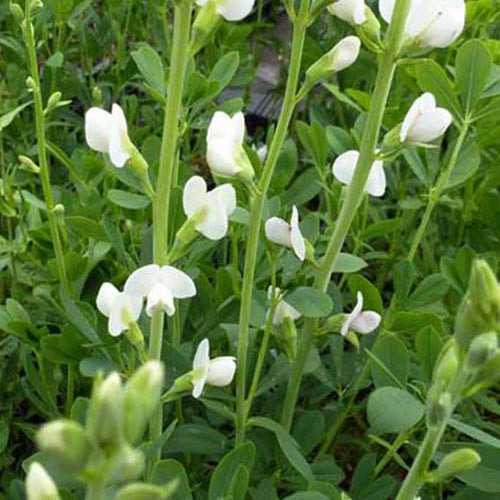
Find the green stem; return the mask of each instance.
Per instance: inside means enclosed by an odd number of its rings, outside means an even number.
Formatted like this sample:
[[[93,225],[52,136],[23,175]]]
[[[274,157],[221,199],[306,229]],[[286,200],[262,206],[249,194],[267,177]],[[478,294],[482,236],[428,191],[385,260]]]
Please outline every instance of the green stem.
[[[237,354],[238,364],[236,397],[236,446],[245,440],[246,421],[245,400],[246,394],[247,356],[249,329],[256,262],[264,204],[277,161],[282,148],[295,107],[295,96],[299,80],[303,50],[307,26],[307,20],[310,0],[301,0],[299,15],[294,21],[293,39],[289,67],[289,71],[282,110],[275,133],[273,137],[256,194],[252,197],[250,211],[250,223],[248,233],[242,287],[241,305],[239,323],[238,350]]]
[[[87,484],[87,487],[85,496],[85,500],[102,500],[104,497],[104,484],[101,482],[93,482]]]
[[[25,9],[28,13],[24,24],[23,31],[27,48],[30,68],[31,77],[33,81],[33,93],[35,109],[35,121],[37,137],[38,158],[40,170],[40,178],[48,216],[49,226],[55,254],[55,259],[60,281],[64,292],[69,293],[70,289],[65,267],[64,254],[56,216],[53,210],[55,205],[53,199],[49,168],[46,147],[45,123],[43,101],[38,66],[34,33],[34,27],[31,20],[29,12],[31,8],[30,2]]]
[[[420,224],[414,236],[408,256],[408,261],[412,262],[420,245],[422,238],[425,233],[435,207],[447,185],[452,172],[456,164],[460,152],[462,148],[468,132],[470,123],[466,120],[464,122],[447,166],[441,173],[435,185],[431,190],[426,208]]]
[[[404,37],[404,29],[411,2],[410,0],[400,0],[396,4],[387,36],[387,44],[380,63],[374,90],[361,144],[359,160],[352,180],[348,188],[346,197],[325,255],[315,279],[315,287],[323,292],[327,290],[336,261],[344,243],[357,210],[363,198],[365,185],[373,162],[384,113]],[[283,408],[281,422],[285,429],[290,430],[304,370],[305,363],[313,342],[313,337],[317,322],[309,319],[305,324],[304,331],[299,339],[297,357],[293,365]]]
[[[177,167],[177,144],[180,133],[179,128],[182,100],[189,50],[192,6],[190,2],[183,2],[174,6],[174,30],[170,64],[170,75],[168,85],[160,159],[157,186],[153,210],[153,246],[154,262],[160,265],[167,264],[169,219],[172,182],[176,175],[174,171]],[[150,359],[161,359],[164,324],[164,311],[156,311],[153,316],[150,328],[149,350],[148,355]],[[150,431],[150,437],[154,444],[161,436],[163,425],[163,409],[160,404],[151,420]],[[160,449],[153,459],[153,463],[159,459],[161,455]]]

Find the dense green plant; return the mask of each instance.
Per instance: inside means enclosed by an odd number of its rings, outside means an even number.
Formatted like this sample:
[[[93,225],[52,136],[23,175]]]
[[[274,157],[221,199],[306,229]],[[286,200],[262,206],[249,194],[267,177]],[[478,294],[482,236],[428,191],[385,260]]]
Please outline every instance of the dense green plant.
[[[333,499],[496,498],[500,492],[499,378],[500,290],[496,275],[499,255],[500,63],[499,0],[366,0],[227,0],[121,1],[27,0],[0,8],[0,472],[1,495],[10,499],[100,498],[133,499]],[[256,80],[270,67],[278,73],[263,102]]]

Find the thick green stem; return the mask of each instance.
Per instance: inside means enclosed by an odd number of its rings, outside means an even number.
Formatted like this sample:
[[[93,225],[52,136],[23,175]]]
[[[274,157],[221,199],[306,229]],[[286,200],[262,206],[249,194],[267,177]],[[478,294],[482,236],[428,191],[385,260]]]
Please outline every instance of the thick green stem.
[[[374,158],[385,109],[402,45],[404,36],[404,29],[411,2],[410,0],[399,0],[396,4],[387,37],[387,44],[380,63],[374,91],[363,135],[358,163],[352,180],[347,191],[346,197],[326,252],[315,279],[315,287],[323,292],[327,290],[336,261],[341,250],[357,210],[364,196],[364,190]],[[281,423],[287,430],[291,429],[295,407],[297,401],[305,363],[312,345],[314,332],[317,324],[315,320],[307,320],[299,341],[297,357],[293,365],[283,408]]]
[[[188,56],[190,37],[192,5],[187,1],[174,6],[174,29],[167,94],[159,169],[156,193],[153,210],[153,243],[154,263],[162,265],[167,264],[169,219],[172,182],[176,175],[179,131],[179,127],[183,92]],[[151,323],[148,355],[150,359],[160,359],[163,339],[164,321],[164,311],[155,311]],[[161,437],[163,422],[163,410],[161,404],[151,418],[150,437],[154,443]],[[153,461],[159,459],[161,453],[160,449]]]
[[[435,185],[431,190],[426,208],[420,224],[417,231],[414,236],[407,259],[411,262],[413,261],[423,236],[425,233],[435,207],[448,183],[449,179],[458,159],[459,154],[462,148],[468,132],[469,126],[469,122],[465,120],[453,150],[452,155],[447,166],[441,173]]]
[[[23,31],[27,48],[32,81],[35,112],[35,121],[37,137],[38,158],[40,170],[40,177],[48,218],[50,231],[54,249],[56,263],[59,277],[63,290],[68,294],[70,290],[65,267],[64,254],[56,216],[54,212],[54,205],[46,147],[45,123],[43,101],[42,97],[34,33],[34,27],[28,14],[24,24]],[[30,3],[25,10],[30,11]]]
[[[269,187],[279,155],[281,151],[295,107],[295,96],[298,86],[305,36],[307,28],[307,20],[309,5],[309,0],[301,0],[299,15],[295,20],[288,78],[282,110],[263,170],[257,191],[251,202],[250,213],[250,223],[247,237],[239,323],[237,388],[236,393],[236,410],[237,414],[236,429],[236,444],[243,442],[245,437],[246,417],[245,405],[246,388],[247,356],[249,328],[257,253],[264,205]]]

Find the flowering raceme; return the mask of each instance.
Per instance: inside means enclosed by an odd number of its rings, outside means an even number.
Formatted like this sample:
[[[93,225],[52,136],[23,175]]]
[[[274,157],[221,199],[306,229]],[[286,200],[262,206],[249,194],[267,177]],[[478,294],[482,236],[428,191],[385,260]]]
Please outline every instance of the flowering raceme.
[[[183,197],[183,206],[186,216],[194,221],[196,230],[209,239],[216,240],[223,238],[226,234],[228,229],[228,218],[236,207],[236,194],[235,190],[231,184],[226,184],[219,186],[208,193],[206,183],[202,177],[194,176],[189,179],[184,188]]]
[[[377,329],[381,321],[381,316],[374,311],[363,311],[363,296],[361,292],[357,292],[357,302],[352,312],[348,315],[341,328],[341,334],[345,337],[349,331],[353,331],[363,335],[368,334]]]
[[[124,288],[125,293],[134,297],[143,298],[147,298],[146,312],[151,318],[156,309],[160,309],[165,311],[167,315],[171,316],[175,314],[175,306],[174,299],[183,299],[192,297],[196,295],[196,288],[192,279],[185,273],[171,266],[166,265],[161,267],[155,264],[151,264],[140,268],[133,272],[126,281]]]
[[[443,48],[448,46],[455,41],[462,32],[465,24],[465,19],[466,9],[464,0],[413,0],[411,6],[405,30],[407,35],[416,39],[417,44],[423,48],[432,47],[439,48]],[[390,23],[396,0],[379,0],[379,9],[382,17],[386,22]]]
[[[204,338],[199,345],[195,354],[193,362],[193,371],[192,380],[193,388],[192,395],[196,398],[200,397],[206,384],[218,387],[223,387],[229,385],[233,380],[236,368],[236,358],[228,356],[217,357],[211,360],[209,356],[209,340]]]
[[[452,114],[446,109],[437,107],[434,95],[430,93],[425,93],[415,101],[409,110],[403,122],[400,133],[400,138],[401,142],[417,143],[425,143],[433,141],[444,134],[452,122]]]
[[[223,112],[218,111],[213,116],[207,132],[207,161],[210,168],[214,174],[228,177],[240,177],[245,180],[251,180],[254,175],[253,168],[243,147],[245,132],[245,119],[243,113],[239,112],[232,117]]]
[[[272,242],[292,249],[297,257],[302,261],[305,259],[306,251],[306,246],[305,241],[301,233],[299,225],[299,214],[295,204],[292,209],[292,215],[290,224],[278,217],[273,217],[267,220],[265,226],[265,233],[268,240]]]
[[[206,4],[213,3],[216,9],[216,12],[228,21],[238,21],[243,19],[249,15],[255,3],[255,0],[196,0],[196,4],[199,6],[205,6]]]
[[[103,109],[96,107],[90,108],[85,115],[85,134],[87,143],[90,148],[96,151],[109,155],[110,160],[113,165],[118,168],[122,168],[131,157],[135,149],[129,138],[126,118],[122,109],[118,104],[113,104],[111,114]]]
[[[358,151],[350,150],[340,155],[335,161],[332,168],[333,173],[336,179],[343,184],[348,185],[351,183],[360,154]],[[382,161],[376,160],[372,165],[365,187],[365,192],[375,197],[380,197],[384,195],[386,188],[386,178]]]

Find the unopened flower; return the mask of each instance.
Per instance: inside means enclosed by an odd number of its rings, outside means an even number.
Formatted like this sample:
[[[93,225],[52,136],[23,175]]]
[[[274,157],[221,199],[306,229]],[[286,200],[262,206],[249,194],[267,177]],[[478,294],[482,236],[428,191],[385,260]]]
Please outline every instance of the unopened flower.
[[[193,388],[192,395],[196,398],[200,397],[206,384],[218,387],[223,387],[229,385],[233,380],[236,368],[236,358],[227,356],[219,357],[210,360],[209,353],[209,340],[204,338],[198,347],[193,362],[193,371],[192,380]]]
[[[244,150],[243,145],[245,134],[245,119],[243,113],[239,112],[232,117],[223,112],[218,111],[213,116],[207,132],[207,162],[212,172],[219,175],[229,177],[240,177],[247,180],[251,180],[254,175],[253,168]]]
[[[175,306],[174,299],[182,299],[192,297],[196,295],[196,288],[192,279],[185,273],[174,267],[166,265],[161,267],[155,264],[151,264],[140,268],[135,271],[130,275],[125,284],[124,289],[127,294],[135,297],[147,299],[146,309],[146,313],[151,317],[157,308],[164,310],[170,316],[174,315],[175,311]]]
[[[183,197],[183,206],[186,216],[194,221],[196,230],[211,240],[217,240],[222,238],[226,235],[228,227],[228,218],[236,207],[236,194],[235,190],[231,184],[226,184],[219,186],[208,193],[206,183],[202,177],[198,176],[194,176],[189,179],[184,188]]]
[[[441,48],[447,47],[456,40],[463,30],[465,23],[465,19],[466,9],[464,0],[413,0],[411,6],[405,29],[406,34],[410,37],[415,38],[418,45],[424,48],[430,47]],[[391,20],[396,0],[379,0],[379,8],[381,15],[386,22],[390,22]]]
[[[129,328],[130,323],[137,321],[141,313],[142,307],[142,298],[133,296],[125,292],[120,292],[115,286],[110,283],[103,283],[99,290],[96,301],[97,307],[100,312],[108,318],[108,331],[113,336],[117,336]]]
[[[301,317],[301,313],[298,311],[284,300],[280,298],[281,291],[279,288],[275,288],[275,292],[278,301],[275,310],[273,317],[273,326],[279,326],[288,318],[294,321]],[[272,300],[273,288],[271,285],[268,290],[268,298]]]
[[[263,163],[264,163],[267,157],[268,153],[268,148],[266,144],[264,144],[256,150],[257,155],[262,164]]]
[[[278,217],[273,217],[267,220],[265,226],[265,233],[268,240],[272,242],[292,249],[297,257],[302,261],[305,259],[306,251],[306,246],[305,241],[301,233],[299,225],[299,214],[295,204],[292,209],[292,215],[290,224]]]
[[[359,159],[360,153],[354,150],[350,150],[340,155],[334,162],[332,170],[336,179],[343,184],[348,185],[351,183]],[[372,165],[365,187],[365,192],[375,197],[380,197],[384,195],[386,188],[386,178],[382,161],[377,160]]]
[[[34,462],[30,465],[26,479],[26,488],[27,500],[59,500],[60,498],[57,488],[54,482],[46,471],[43,466],[36,462]]]
[[[129,138],[126,119],[122,108],[117,104],[113,104],[111,113],[101,108],[95,107],[90,108],[86,113],[85,118],[85,134],[87,143],[90,148],[96,151],[108,154],[111,162],[115,167],[122,168],[132,156],[135,148]]]
[[[401,128],[400,135],[401,142],[418,143],[425,143],[433,141],[444,134],[452,122],[452,114],[446,109],[437,107],[434,95],[430,93],[425,93],[417,99],[416,99],[406,115]]]
[[[329,12],[344,21],[352,25],[362,25],[366,20],[366,13],[365,15],[366,6],[364,0],[339,0],[328,6]]]
[[[255,0],[196,0],[196,4],[199,6],[203,6],[206,4],[211,3],[215,4],[217,13],[224,17],[228,21],[238,21],[243,19],[249,15],[255,3]]]
[[[374,311],[363,311],[363,296],[361,292],[357,292],[357,302],[352,312],[348,315],[341,328],[341,335],[346,336],[350,330],[363,335],[373,332],[380,324],[381,320],[381,316]]]

